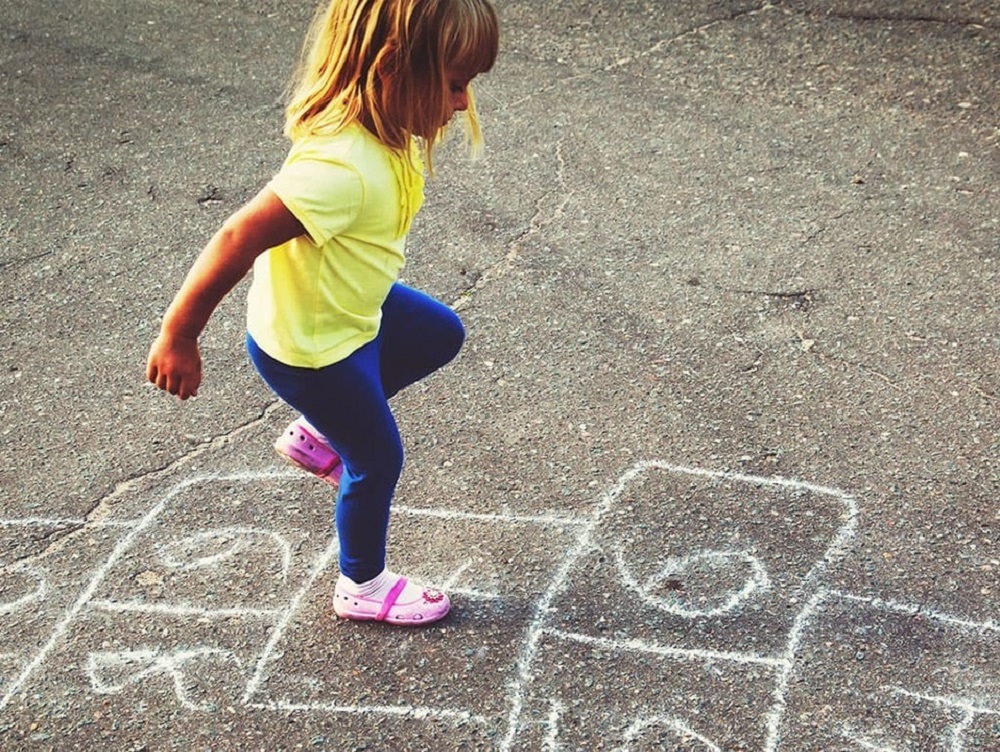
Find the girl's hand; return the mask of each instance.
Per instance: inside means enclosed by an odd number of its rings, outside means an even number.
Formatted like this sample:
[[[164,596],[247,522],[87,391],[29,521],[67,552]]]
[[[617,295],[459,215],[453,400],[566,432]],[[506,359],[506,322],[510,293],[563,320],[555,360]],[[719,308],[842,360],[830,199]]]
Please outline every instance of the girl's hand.
[[[197,339],[181,336],[171,336],[161,333],[151,346],[147,364],[147,378],[159,388],[183,400],[196,395],[202,376],[202,364]]]

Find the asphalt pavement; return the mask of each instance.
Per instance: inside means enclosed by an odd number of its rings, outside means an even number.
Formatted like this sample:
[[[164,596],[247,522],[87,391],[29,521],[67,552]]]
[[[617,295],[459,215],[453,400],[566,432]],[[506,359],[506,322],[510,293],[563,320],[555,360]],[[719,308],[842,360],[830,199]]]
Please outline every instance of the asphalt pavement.
[[[293,416],[260,382],[243,352],[244,285],[227,298],[203,336],[206,378],[199,398],[181,404],[144,383],[144,355],[189,264],[224,218],[264,185],[283,160],[282,96],[314,5],[296,0],[5,0],[0,12],[0,750],[751,750],[755,752],[1000,751],[1000,8],[991,0],[497,1],[504,34],[496,69],[476,82],[487,147],[479,160],[467,157],[457,136],[443,146],[410,242],[404,279],[455,306],[469,330],[457,361],[393,401],[408,455],[390,532],[390,565],[415,579],[450,590],[455,608],[444,623],[415,631],[338,621],[330,608],[337,552],[329,487],[281,463],[270,444]]]

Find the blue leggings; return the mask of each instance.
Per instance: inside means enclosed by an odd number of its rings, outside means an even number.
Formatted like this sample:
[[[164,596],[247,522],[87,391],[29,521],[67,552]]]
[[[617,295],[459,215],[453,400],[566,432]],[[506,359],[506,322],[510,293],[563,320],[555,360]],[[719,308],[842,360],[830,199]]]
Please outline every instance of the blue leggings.
[[[288,366],[265,354],[248,334],[246,342],[250,358],[266,383],[281,399],[305,416],[326,438],[342,458],[344,468],[336,508],[336,525],[340,547],[339,561],[341,573],[359,583],[379,575],[385,567],[386,541],[391,500],[403,466],[403,449],[398,429],[387,400],[404,388],[440,368],[455,357],[463,344],[465,331],[457,315],[446,305],[421,292],[396,282],[383,305],[380,330],[376,338],[339,362],[317,369]]]

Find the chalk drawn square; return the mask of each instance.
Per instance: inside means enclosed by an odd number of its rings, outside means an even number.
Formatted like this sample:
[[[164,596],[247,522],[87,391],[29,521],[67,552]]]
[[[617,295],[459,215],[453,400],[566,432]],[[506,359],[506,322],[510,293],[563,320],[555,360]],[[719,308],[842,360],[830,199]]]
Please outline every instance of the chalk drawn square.
[[[762,750],[766,734],[765,717],[773,701],[772,689],[777,667],[768,664],[724,659],[707,660],[691,655],[658,653],[611,641],[579,641],[548,632],[540,642],[532,667],[532,679],[525,689],[531,699],[520,716],[520,730],[513,750],[557,749],[596,752],[607,750]]]
[[[580,526],[572,521],[468,515],[446,511],[398,508],[393,521],[389,563],[418,581],[448,589],[454,608],[445,621],[423,630],[390,629],[379,625],[338,621],[332,614],[331,598],[336,571],[324,573],[302,600],[310,605],[298,611],[285,627],[250,701],[266,708],[380,716],[382,724],[402,715],[421,717],[431,722],[426,733],[433,734],[434,722],[449,721],[498,735],[509,713],[509,695],[526,635],[542,592],[549,587],[568,548],[580,534]]]
[[[332,532],[331,508],[312,499],[304,501],[294,493],[296,483],[286,478],[256,478],[251,486],[242,478],[208,478],[179,487],[158,515],[144,524],[107,574],[93,598],[95,607],[119,612],[205,615],[230,613],[235,616],[277,614],[285,606],[314,561],[328,545]],[[247,487],[252,488],[251,502],[247,501]]]
[[[200,699],[189,699],[187,675],[209,676],[209,665],[227,664],[220,672],[240,700],[276,625],[296,602],[296,598],[320,562],[331,561],[329,508],[322,510],[285,474],[202,475],[147,496],[142,516],[110,512],[76,524],[77,532],[51,544],[45,554],[28,565],[5,568],[4,580],[11,595],[0,611],[0,620],[13,618],[14,644],[24,651],[0,653],[0,667],[4,667],[4,705],[31,679],[61,695],[54,683],[63,680],[69,688],[89,674],[94,692],[125,693],[166,682],[181,706],[200,711],[208,705]],[[60,671],[45,670],[46,659],[58,648],[63,657]],[[247,489],[253,489],[259,502],[246,505]],[[132,499],[126,505],[132,513],[139,505]],[[95,635],[106,635],[99,645],[92,642]],[[69,658],[79,650],[79,663]]]
[[[917,607],[834,593],[823,600],[807,628],[795,656],[789,684],[785,722],[781,730],[781,752],[805,752],[817,749],[972,750],[1000,750],[1000,633],[994,626],[923,611]]]
[[[590,544],[567,575],[567,589],[553,600],[552,626],[597,637],[633,640],[694,650],[774,657],[782,653],[797,615],[823,579],[827,565],[839,555],[854,523],[852,502],[835,492],[804,484],[718,473],[704,473],[666,465],[642,465],[622,484],[595,525]]]

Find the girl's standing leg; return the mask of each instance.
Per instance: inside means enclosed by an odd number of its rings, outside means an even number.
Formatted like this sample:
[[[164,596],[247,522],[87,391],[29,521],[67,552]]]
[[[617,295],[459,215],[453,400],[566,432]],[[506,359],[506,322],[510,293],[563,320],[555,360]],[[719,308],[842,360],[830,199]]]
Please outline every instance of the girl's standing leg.
[[[340,541],[340,572],[355,582],[364,582],[378,576],[385,568],[385,546],[390,504],[403,464],[403,451],[400,437],[381,384],[378,342],[368,343],[344,360],[319,369],[290,367],[269,357],[248,336],[248,349],[255,365],[268,385],[284,401],[304,415],[335,447],[344,464],[336,510],[336,522]]]
[[[445,365],[456,356],[466,336],[460,320],[450,308],[424,293],[398,283],[393,286],[382,308],[383,316],[377,339],[355,352],[341,364],[328,367],[337,373],[336,383],[330,383],[316,404],[300,410],[338,452],[344,465],[336,511],[337,530],[341,540],[340,571],[356,583],[367,582],[384,571],[390,504],[403,467],[404,453],[397,426],[386,399]]]

